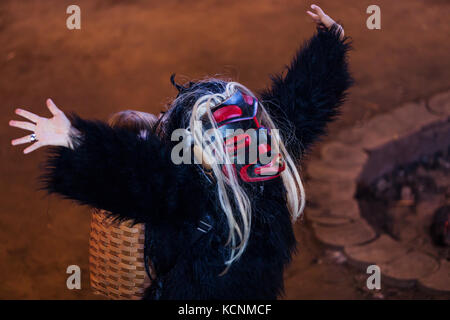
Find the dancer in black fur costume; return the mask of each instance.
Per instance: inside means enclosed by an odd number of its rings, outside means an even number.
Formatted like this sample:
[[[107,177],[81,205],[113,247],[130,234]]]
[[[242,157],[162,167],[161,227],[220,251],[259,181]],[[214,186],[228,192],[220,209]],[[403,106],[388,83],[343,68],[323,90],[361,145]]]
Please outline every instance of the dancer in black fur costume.
[[[352,81],[348,71],[346,59],[349,45],[341,27],[314,4],[308,13],[318,25],[317,33],[298,51],[285,76],[274,76],[271,88],[260,93],[259,98],[241,84],[214,79],[192,82],[184,87],[172,81],[180,93],[151,132],[142,138],[122,128],[113,128],[102,122],[84,120],[74,114],[68,118],[48,99],[47,104],[54,117],[47,119],[21,109],[16,110],[17,114],[26,118],[32,122],[11,121],[9,125],[31,131],[33,134],[12,141],[13,145],[35,142],[23,152],[28,153],[47,145],[53,146],[42,181],[45,189],[81,203],[111,211],[119,220],[132,219],[137,223],[146,223],[150,231],[146,236],[146,253],[153,263],[157,277],[146,291],[146,299],[276,299],[283,291],[283,270],[290,261],[296,244],[291,221],[303,211],[304,201],[303,187],[295,164],[316,139],[323,134],[327,123],[334,119]],[[267,129],[279,144],[275,146],[257,139],[259,151],[275,154],[269,164],[257,162],[238,165],[213,162],[218,158],[229,159],[230,153],[214,147],[208,149],[198,141],[199,134],[206,134],[208,128],[213,130],[208,141],[223,146],[231,140],[218,139],[221,128],[242,128]],[[198,164],[175,164],[172,152],[180,143],[171,139],[173,133],[181,127],[188,135],[183,144],[184,151],[192,151]],[[200,129],[192,127],[195,119],[201,121]],[[231,153],[239,148],[233,144]],[[254,112],[248,119],[243,116]],[[280,129],[280,134],[276,136],[276,128]]]

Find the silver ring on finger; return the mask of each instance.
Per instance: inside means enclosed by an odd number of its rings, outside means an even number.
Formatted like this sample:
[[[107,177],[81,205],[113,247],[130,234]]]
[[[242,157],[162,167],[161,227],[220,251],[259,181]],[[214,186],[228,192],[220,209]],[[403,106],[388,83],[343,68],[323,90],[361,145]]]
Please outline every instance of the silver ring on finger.
[[[37,138],[35,133],[34,133],[30,135],[30,142],[34,142],[37,141]]]

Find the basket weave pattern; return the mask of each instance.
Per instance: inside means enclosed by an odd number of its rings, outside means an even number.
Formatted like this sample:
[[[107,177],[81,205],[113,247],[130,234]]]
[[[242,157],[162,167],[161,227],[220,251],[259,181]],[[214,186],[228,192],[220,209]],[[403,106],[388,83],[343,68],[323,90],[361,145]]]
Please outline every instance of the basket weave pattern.
[[[121,222],[113,221],[105,210],[93,209],[90,236],[89,260],[90,268],[90,278],[91,286],[95,293],[110,299],[119,300],[141,299],[144,293],[145,288],[149,286],[151,281],[145,270],[144,254],[145,228],[144,224],[137,224],[133,226],[130,221]],[[152,270],[151,266],[148,267]]]

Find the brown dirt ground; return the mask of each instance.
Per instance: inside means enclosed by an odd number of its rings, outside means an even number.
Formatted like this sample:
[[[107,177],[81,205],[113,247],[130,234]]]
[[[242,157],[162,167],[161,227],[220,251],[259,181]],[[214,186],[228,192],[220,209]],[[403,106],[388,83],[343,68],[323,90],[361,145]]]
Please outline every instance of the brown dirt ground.
[[[77,1],[82,10],[82,31],[70,31],[65,28],[66,9],[73,1],[59,0],[37,1],[17,1],[1,0],[0,5],[0,95],[1,99],[0,130],[0,182],[1,186],[0,229],[0,299],[81,299],[96,298],[89,291],[87,246],[90,219],[86,209],[36,191],[40,162],[45,158],[42,151],[24,157],[19,150],[11,148],[9,141],[23,133],[7,126],[15,107],[24,106],[37,113],[46,114],[44,100],[50,96],[64,111],[75,110],[84,117],[105,119],[109,115],[126,107],[157,113],[175,92],[169,84],[169,75],[174,72],[188,79],[214,75],[229,76],[256,90],[270,83],[267,74],[281,71],[301,42],[311,36],[314,28],[305,13],[310,2],[281,0],[230,1],[132,0],[123,1],[103,0]],[[318,2],[332,16],[344,23],[347,34],[353,37],[355,50],[351,54],[351,67],[357,81],[345,106],[342,119],[331,126],[331,136],[342,127],[360,124],[375,114],[386,112],[404,102],[429,96],[450,87],[450,52],[448,15],[450,4],[447,0],[427,0],[377,1],[382,11],[382,30],[372,31],[365,27],[366,9],[373,1],[323,0]],[[314,239],[307,225],[300,223],[296,225],[300,251],[286,274],[286,299],[363,299],[373,297],[364,290],[364,274],[345,266],[327,262],[324,258],[324,249]],[[77,263],[82,269],[82,291],[66,290],[66,266]],[[409,298],[428,297],[407,291],[394,297]]]

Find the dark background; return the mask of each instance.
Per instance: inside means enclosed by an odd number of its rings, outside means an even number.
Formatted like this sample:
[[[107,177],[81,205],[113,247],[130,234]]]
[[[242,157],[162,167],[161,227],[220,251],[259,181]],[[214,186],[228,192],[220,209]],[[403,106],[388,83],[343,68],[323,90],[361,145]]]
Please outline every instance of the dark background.
[[[48,114],[44,100],[50,96],[63,111],[75,111],[83,117],[105,119],[114,112],[128,108],[158,113],[176,92],[169,82],[170,74],[176,72],[182,81],[216,75],[231,78],[254,90],[269,85],[268,74],[281,71],[301,43],[313,34],[314,26],[305,12],[312,2],[280,0],[178,0],[153,1],[135,0],[120,1],[108,0],[68,1],[57,0],[27,1],[0,0],[0,121],[0,232],[0,299],[96,298],[90,293],[88,281],[88,238],[90,217],[87,209],[37,191],[36,177],[45,154],[41,151],[24,156],[21,147],[12,148],[9,141],[25,134],[19,130],[7,126],[15,107],[23,107],[39,114]],[[353,38],[355,48],[350,57],[351,69],[357,81],[343,110],[343,117],[331,127],[331,135],[348,126],[361,124],[376,114],[386,112],[408,101],[419,99],[450,88],[450,26],[448,22],[450,2],[443,0],[361,1],[341,0],[315,1],[333,18],[343,23],[347,35]],[[309,233],[302,230],[308,227],[298,222],[299,253],[286,274],[286,298],[294,299],[339,298],[364,298],[353,273],[344,267],[331,264],[310,264],[322,249]],[[82,267],[82,290],[69,291],[66,287],[66,267],[73,263]],[[66,28],[66,7],[74,3],[81,7],[82,29],[71,31]],[[366,25],[366,7],[374,3],[381,7],[381,30],[367,30]]]

